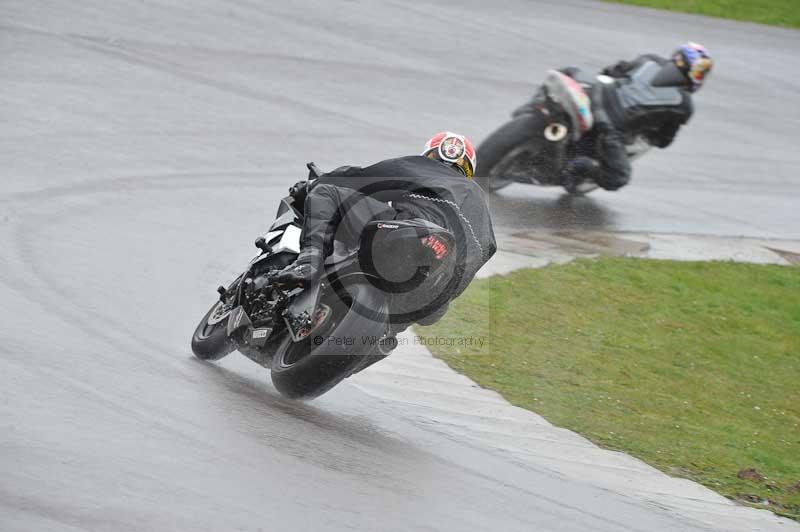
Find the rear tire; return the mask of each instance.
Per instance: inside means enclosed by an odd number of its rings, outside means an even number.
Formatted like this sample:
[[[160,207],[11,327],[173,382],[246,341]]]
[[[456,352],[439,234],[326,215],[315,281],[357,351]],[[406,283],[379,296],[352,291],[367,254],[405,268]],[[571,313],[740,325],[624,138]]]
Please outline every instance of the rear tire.
[[[341,299],[331,291],[321,302],[331,307],[331,311],[325,322],[307,338],[295,343],[289,336],[277,350],[273,359],[271,378],[276,389],[284,396],[296,399],[310,399],[323,394],[354,372],[377,348],[377,340],[387,331],[388,305],[385,295],[367,283],[348,286],[348,296]]]
[[[209,319],[217,312],[224,316],[223,302],[219,301],[213,305],[200,322],[195,331],[192,337],[191,346],[193,353],[200,359],[210,361],[218,360],[229,354],[235,350],[235,345],[227,335],[227,330],[228,316],[212,320]],[[212,321],[215,323],[208,323]]]
[[[542,116],[538,112],[522,114],[503,125],[486,138],[477,149],[477,172],[475,178],[479,185],[487,191],[495,192],[516,181],[513,176],[497,175],[501,170],[500,165],[516,150],[530,144],[543,134],[545,124]],[[530,151],[539,149],[532,145]]]

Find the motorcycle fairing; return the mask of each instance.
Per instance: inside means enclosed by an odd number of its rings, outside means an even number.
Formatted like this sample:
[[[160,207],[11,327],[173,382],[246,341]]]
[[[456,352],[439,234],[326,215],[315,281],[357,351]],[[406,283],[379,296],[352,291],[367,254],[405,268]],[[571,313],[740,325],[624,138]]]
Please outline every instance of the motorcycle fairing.
[[[252,322],[243,307],[239,305],[231,311],[227,325],[227,336],[230,337],[243,328],[247,328],[252,326]]]
[[[299,253],[301,248],[300,241],[302,232],[301,228],[296,225],[287,225],[285,228],[280,240],[273,249],[273,253],[278,253],[286,251],[294,253]]]
[[[270,258],[276,253],[283,252],[298,254],[300,249],[300,238],[302,231],[297,225],[290,225],[283,229],[271,231],[267,233],[264,237],[266,241],[272,248],[272,252],[259,254],[251,260],[251,266],[257,263]]]
[[[564,108],[571,122],[571,130],[575,141],[592,128],[594,120],[590,98],[586,93],[580,83],[568,76],[556,70],[549,70],[543,84],[549,97]]]

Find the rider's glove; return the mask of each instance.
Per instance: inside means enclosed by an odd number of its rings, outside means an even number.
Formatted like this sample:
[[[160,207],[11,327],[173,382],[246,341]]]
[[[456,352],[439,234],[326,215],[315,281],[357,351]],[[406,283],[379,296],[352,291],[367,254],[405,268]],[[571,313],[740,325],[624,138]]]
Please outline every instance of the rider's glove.
[[[297,203],[301,204],[305,202],[305,199],[308,193],[313,186],[314,181],[310,180],[302,180],[304,181],[299,181],[289,188],[289,195],[294,198]]]

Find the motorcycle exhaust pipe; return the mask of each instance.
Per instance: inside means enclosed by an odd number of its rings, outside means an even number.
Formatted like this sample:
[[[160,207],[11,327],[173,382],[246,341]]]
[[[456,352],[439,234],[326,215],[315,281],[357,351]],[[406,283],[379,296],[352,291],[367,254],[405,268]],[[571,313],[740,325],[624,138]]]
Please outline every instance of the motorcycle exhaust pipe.
[[[564,125],[560,123],[555,122],[547,125],[544,131],[544,137],[549,141],[553,142],[557,142],[563,140],[566,136],[568,132],[568,128]]]

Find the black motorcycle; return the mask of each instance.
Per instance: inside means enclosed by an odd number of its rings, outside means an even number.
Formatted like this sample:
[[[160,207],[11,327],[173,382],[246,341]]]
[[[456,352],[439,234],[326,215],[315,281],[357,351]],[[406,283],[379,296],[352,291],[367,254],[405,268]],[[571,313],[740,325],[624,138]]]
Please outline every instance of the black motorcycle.
[[[311,398],[321,395],[349,376],[384,358],[397,345],[396,334],[406,326],[447,301],[447,287],[452,283],[455,259],[455,239],[450,231],[422,219],[374,221],[367,226],[357,246],[347,246],[337,240],[333,242],[333,252],[326,258],[323,277],[314,286],[300,287],[281,286],[272,281],[275,274],[298,258],[304,215],[304,199],[294,189],[280,201],[276,219],[265,236],[257,238],[255,245],[261,250],[240,276],[227,287],[218,287],[219,298],[196,327],[191,343],[194,354],[202,360],[218,360],[236,350],[271,371],[272,382],[279,393],[292,398]],[[410,313],[408,301],[417,299],[420,290],[439,295]],[[320,175],[313,163],[309,163],[310,178]]]
[[[497,191],[515,182],[547,186],[561,186],[571,194],[585,194],[597,188],[598,184],[578,176],[566,178],[562,170],[566,162],[580,155],[593,153],[595,139],[591,132],[593,110],[602,99],[603,85],[617,83],[616,79],[602,75],[588,77],[578,71],[571,77],[556,71],[550,71],[535,97],[529,102],[515,110],[510,121],[500,127],[477,147],[478,166],[475,179],[487,191]],[[651,147],[643,135],[626,138],[629,159],[635,159]]]

